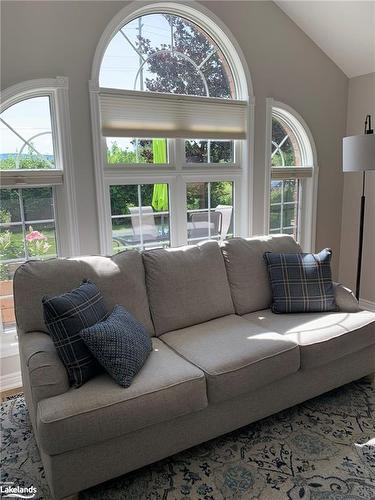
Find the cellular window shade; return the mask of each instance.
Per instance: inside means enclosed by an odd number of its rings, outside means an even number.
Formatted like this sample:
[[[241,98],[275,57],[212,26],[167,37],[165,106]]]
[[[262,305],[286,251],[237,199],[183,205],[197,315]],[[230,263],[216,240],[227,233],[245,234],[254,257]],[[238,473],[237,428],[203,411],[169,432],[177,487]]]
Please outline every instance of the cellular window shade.
[[[298,166],[296,167],[271,167],[271,175],[272,179],[280,180],[300,178],[307,178],[312,177],[313,173],[313,167],[306,167]]]
[[[246,129],[247,101],[168,94],[134,91],[126,91],[114,89],[100,89],[99,93],[102,134],[106,137],[174,138],[199,139],[246,139]]]

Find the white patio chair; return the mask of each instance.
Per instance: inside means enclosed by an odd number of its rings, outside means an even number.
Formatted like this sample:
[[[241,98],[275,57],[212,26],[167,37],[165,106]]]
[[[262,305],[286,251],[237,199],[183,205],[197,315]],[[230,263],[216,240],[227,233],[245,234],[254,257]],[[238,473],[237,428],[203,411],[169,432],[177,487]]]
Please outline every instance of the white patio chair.
[[[196,212],[191,214],[191,223],[188,222],[188,227],[189,239],[200,239],[209,237],[209,228],[211,237],[214,237],[219,235],[221,223],[221,214],[218,212],[210,212],[210,223],[209,220],[209,215],[207,210],[202,212]]]
[[[138,241],[141,240],[141,233],[144,242],[149,241],[157,240],[159,236],[158,230],[155,221],[154,212],[151,206],[142,206],[140,215],[140,207],[133,207],[129,208],[131,216],[131,220],[134,237],[134,239]]]
[[[230,227],[232,217],[233,207],[229,205],[217,205],[216,209],[215,207],[215,212],[217,212],[221,213],[221,219],[220,240],[222,241],[226,239],[227,234]]]

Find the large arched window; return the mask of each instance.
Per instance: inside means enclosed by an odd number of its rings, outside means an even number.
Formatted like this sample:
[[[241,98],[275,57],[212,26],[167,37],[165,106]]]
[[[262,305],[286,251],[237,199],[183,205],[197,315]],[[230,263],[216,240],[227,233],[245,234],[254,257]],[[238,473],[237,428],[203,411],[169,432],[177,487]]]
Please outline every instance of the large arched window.
[[[266,204],[267,222],[266,231],[272,234],[284,233],[293,235],[301,244],[304,249],[309,250],[313,249],[315,236],[315,214],[317,170],[315,149],[311,133],[301,117],[290,107],[268,98],[268,136],[267,143],[267,184],[271,187],[266,197]]]
[[[115,35],[110,42],[104,55],[100,70],[99,80],[100,86],[123,89],[224,98],[235,98],[235,90],[231,71],[224,55],[213,39],[196,24],[183,17],[166,13],[156,13],[142,15],[124,25]]]
[[[98,195],[103,201],[99,208],[102,252],[115,252],[130,248],[148,248],[183,245],[209,238],[220,240],[242,233],[248,233],[247,207],[248,197],[247,173],[249,159],[247,141],[251,110],[248,103],[249,85],[238,53],[226,33],[201,11],[177,4],[151,4],[135,11],[126,9],[112,22],[113,32],[108,28],[98,47],[94,62],[91,95]]]

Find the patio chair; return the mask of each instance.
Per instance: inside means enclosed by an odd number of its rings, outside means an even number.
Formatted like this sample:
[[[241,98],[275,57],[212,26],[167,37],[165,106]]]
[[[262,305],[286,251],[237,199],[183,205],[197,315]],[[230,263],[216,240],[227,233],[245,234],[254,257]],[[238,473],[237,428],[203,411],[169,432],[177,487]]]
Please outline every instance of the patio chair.
[[[204,211],[200,212],[196,212],[191,214],[191,221],[188,225],[188,229],[189,239],[209,238],[209,227],[210,231],[211,237],[219,236],[220,233],[221,219],[222,216],[220,212],[211,212],[209,217],[208,211]]]
[[[134,238],[137,242],[141,240],[141,233],[144,242],[149,241],[154,241],[159,239],[159,233],[155,221],[154,212],[152,206],[145,206],[141,208],[141,215],[139,207],[133,207],[129,208],[131,216],[131,220]]]
[[[220,213],[221,215],[220,239],[221,241],[225,240],[229,230],[231,223],[232,217],[233,207],[229,205],[218,205],[215,209],[215,213]]]

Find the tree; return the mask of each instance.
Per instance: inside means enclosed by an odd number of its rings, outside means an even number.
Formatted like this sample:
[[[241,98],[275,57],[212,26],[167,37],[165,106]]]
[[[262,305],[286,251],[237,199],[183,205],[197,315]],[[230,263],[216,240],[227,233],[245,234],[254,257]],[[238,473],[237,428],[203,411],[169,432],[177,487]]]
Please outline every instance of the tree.
[[[173,52],[171,44],[162,44],[158,47],[152,47],[150,40],[138,34],[136,42],[137,49],[148,58],[148,74],[152,73],[153,77],[146,77],[144,84],[149,91],[203,96],[207,95],[203,79],[196,67],[200,65],[211,52],[212,54],[202,66],[201,70],[207,82],[209,97],[216,97],[227,98],[231,97],[231,88],[225,67],[226,63],[223,57],[219,55],[217,48],[214,43],[202,30],[185,19],[174,15],[162,14],[173,31]]]

